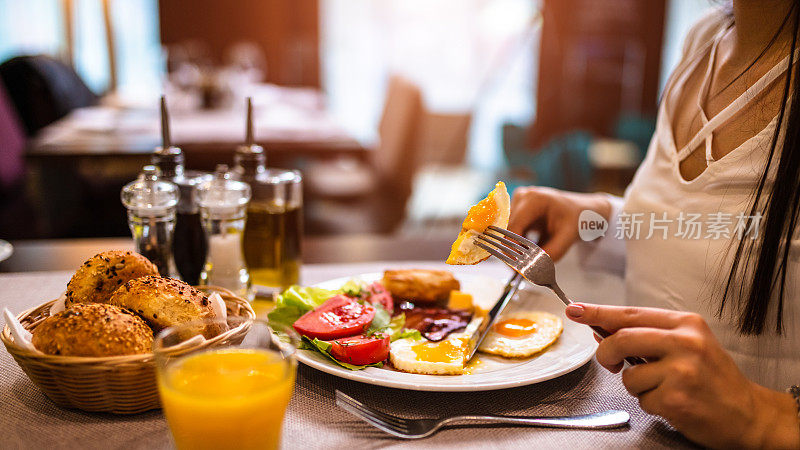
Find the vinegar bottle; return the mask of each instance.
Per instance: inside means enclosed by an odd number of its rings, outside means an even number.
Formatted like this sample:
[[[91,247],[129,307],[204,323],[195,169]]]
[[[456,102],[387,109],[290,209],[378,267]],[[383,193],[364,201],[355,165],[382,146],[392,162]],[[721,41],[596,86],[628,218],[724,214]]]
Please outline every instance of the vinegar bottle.
[[[234,171],[238,179],[250,185],[252,197],[247,209],[247,219],[243,239],[244,256],[250,275],[251,287],[256,296],[269,299],[288,287],[299,282],[301,259],[302,217],[302,188],[300,172],[266,167],[266,160],[263,148],[255,144],[253,133],[253,111],[251,99],[248,98],[246,144],[237,148],[234,159],[236,165]]]

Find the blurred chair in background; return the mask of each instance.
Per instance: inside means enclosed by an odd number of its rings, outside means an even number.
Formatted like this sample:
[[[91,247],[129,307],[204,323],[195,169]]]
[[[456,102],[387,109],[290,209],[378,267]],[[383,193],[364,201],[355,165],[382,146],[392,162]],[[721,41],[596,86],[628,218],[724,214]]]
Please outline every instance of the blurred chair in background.
[[[593,179],[593,168],[588,151],[594,139],[593,134],[583,131],[574,131],[557,136],[551,139],[539,149],[533,150],[524,146],[524,128],[507,123],[503,128],[504,153],[507,161],[507,172],[504,176],[510,192],[517,187],[527,185],[544,186],[575,191],[586,191],[591,188]]]
[[[5,193],[12,191],[21,184],[25,174],[25,167],[24,158],[26,137],[22,124],[2,82],[0,82],[0,192]]]
[[[417,165],[421,168],[433,166],[438,167],[455,167],[464,165],[472,117],[472,113],[468,111],[461,113],[439,113],[425,110],[421,117],[415,144],[417,148],[416,153],[418,157]]]
[[[506,172],[504,176],[510,191],[514,188],[526,185],[545,186],[574,191],[601,191],[617,194],[622,194],[645,155],[654,127],[653,119],[633,114],[619,116],[612,138],[601,137],[585,131],[574,131],[555,136],[539,149],[529,149],[526,144],[527,127],[506,123],[503,128],[503,147],[506,160]]]
[[[309,165],[303,172],[308,193],[307,218],[308,230],[324,234],[340,232],[390,232],[402,221],[406,202],[411,192],[412,182],[418,163],[416,139],[420,118],[424,109],[421,91],[413,83],[399,76],[392,76],[388,83],[387,93],[379,128],[379,143],[368,163],[352,160],[340,160]]]
[[[643,160],[645,156],[656,127],[656,116],[646,116],[630,113],[622,113],[614,126],[613,135],[617,139],[629,141],[635,145],[638,149],[639,155],[638,154],[639,161]]]
[[[52,57],[43,55],[19,56],[0,64],[0,79],[5,85],[28,135],[31,136],[45,126],[65,116],[74,109],[97,104],[98,98],[86,85],[73,68]]]
[[[26,237],[26,233],[31,233],[36,227],[37,222],[27,194],[26,171],[24,156],[26,141],[25,132],[22,124],[2,82],[0,82],[0,238],[11,238]]]
[[[536,175],[536,185],[555,187],[567,190],[580,192],[590,190],[593,178],[593,168],[589,154],[589,149],[594,139],[593,134],[583,131],[574,131],[553,138],[541,149],[534,155],[531,161],[531,166]]]
[[[588,150],[590,159],[593,169],[592,190],[605,192],[617,195],[622,195],[633,177],[642,159],[640,148],[632,141],[620,139],[610,139],[603,138],[594,140]]]
[[[95,162],[76,159],[65,159],[46,162],[31,161],[28,184],[29,188],[20,192],[26,194],[26,209],[33,208],[36,217],[41,218],[39,227],[21,227],[16,234],[21,238],[119,235],[127,232],[127,226],[119,199],[119,189],[136,174],[141,164],[131,167],[126,162],[109,160]],[[17,56],[0,65],[0,79],[5,85],[27,136],[33,136],[41,129],[76,109],[96,105],[99,99],[86,85],[73,68],[50,56]]]
[[[443,113],[426,111],[421,118],[420,130],[417,137],[418,170],[414,179],[412,193],[406,208],[406,219],[400,232],[417,236],[431,236],[456,233],[460,227],[465,211],[493,186],[492,180],[493,174],[468,166],[465,161],[472,119],[472,111]]]

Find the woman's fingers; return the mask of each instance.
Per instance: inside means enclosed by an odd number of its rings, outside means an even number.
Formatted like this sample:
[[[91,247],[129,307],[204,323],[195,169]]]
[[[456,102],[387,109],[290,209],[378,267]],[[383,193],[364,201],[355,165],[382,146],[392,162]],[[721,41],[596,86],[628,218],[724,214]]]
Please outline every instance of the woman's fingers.
[[[627,391],[634,396],[639,396],[656,388],[663,382],[667,375],[666,364],[661,361],[656,361],[629,367],[622,371],[622,381]]]
[[[545,218],[547,211],[547,206],[543,196],[536,191],[530,188],[519,188],[514,193],[511,204],[511,210],[508,227],[508,230],[518,234],[523,235],[537,222]]]
[[[674,328],[680,325],[681,319],[687,313],[654,308],[613,306],[599,305],[584,303],[573,303],[566,308],[567,317],[574,321],[585,324],[598,326],[612,333],[623,328],[630,327]]]
[[[565,221],[563,217],[564,212],[554,207],[557,202],[551,192],[543,188],[519,188],[514,194],[511,206],[511,213],[508,226],[509,230],[518,234],[523,235],[532,228],[541,234],[539,244],[546,253],[555,261],[559,260],[568,250],[577,238],[577,224],[573,226]]]
[[[565,255],[576,239],[577,232],[577,228],[573,228],[564,226],[559,228],[559,231],[549,235],[547,240],[541,244],[541,248],[550,256],[552,260],[557,261],[561,259]]]
[[[626,357],[635,356],[649,358],[661,358],[671,351],[672,345],[669,332],[655,328],[624,328],[603,340],[598,347],[596,354],[596,358],[599,363],[613,372],[619,371],[622,367],[623,362]]]

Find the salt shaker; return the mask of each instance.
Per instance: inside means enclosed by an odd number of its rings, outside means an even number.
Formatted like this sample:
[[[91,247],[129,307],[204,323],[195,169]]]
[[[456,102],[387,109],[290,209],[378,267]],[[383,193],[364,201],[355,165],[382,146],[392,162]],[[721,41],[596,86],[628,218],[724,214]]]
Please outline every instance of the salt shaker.
[[[179,198],[178,187],[174,184],[160,179],[160,172],[157,167],[149,165],[144,167],[140,176],[134,181],[124,186],[121,192],[121,199],[128,212],[128,221],[135,243],[136,251],[145,256],[158,267],[159,273],[163,276],[169,276],[171,271],[172,240],[174,231],[176,206]]]
[[[200,277],[200,284],[222,286],[243,297],[248,297],[249,274],[245,264],[242,249],[242,240],[246,219],[246,207],[251,195],[249,184],[233,180],[227,165],[218,165],[212,180],[201,183],[197,188],[196,196],[208,242],[208,252],[206,262]]]

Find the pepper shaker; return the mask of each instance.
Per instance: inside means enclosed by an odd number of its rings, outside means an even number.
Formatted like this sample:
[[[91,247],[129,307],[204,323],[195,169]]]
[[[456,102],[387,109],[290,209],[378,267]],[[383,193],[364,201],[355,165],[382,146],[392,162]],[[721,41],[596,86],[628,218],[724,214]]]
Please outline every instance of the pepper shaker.
[[[172,247],[173,259],[175,267],[182,280],[191,285],[198,285],[200,276],[207,255],[207,243],[200,217],[199,209],[195,197],[195,189],[201,182],[206,181],[212,177],[208,173],[196,171],[188,171],[184,169],[184,154],[180,148],[172,144],[169,122],[169,117],[164,96],[161,96],[161,123],[162,145],[156,149],[152,157],[152,163],[160,169],[162,179],[169,181],[177,185],[179,190],[179,196]]]
[[[134,181],[124,186],[121,192],[121,199],[128,212],[128,221],[135,243],[136,251],[145,256],[158,267],[161,276],[170,276],[172,261],[172,240],[174,231],[176,206],[178,202],[178,189],[176,185],[160,179],[160,172],[157,167],[149,165],[144,167],[140,176]]]

